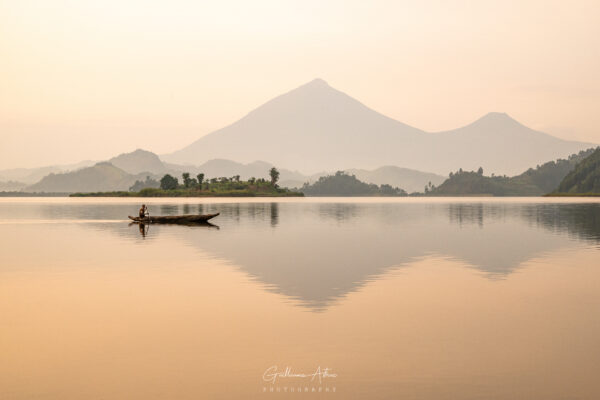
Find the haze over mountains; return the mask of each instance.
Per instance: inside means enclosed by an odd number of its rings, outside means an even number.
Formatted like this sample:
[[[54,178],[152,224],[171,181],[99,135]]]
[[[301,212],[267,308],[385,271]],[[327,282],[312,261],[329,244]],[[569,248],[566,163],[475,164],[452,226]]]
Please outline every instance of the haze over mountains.
[[[396,187],[400,187],[408,192],[421,192],[429,182],[434,185],[440,185],[446,178],[445,176],[393,166],[384,166],[374,170],[356,169],[349,169],[344,172],[355,176],[360,180],[367,183],[371,183],[379,185],[386,184]]]
[[[347,95],[331,87],[322,79],[316,79],[264,104],[233,124],[202,137],[188,146],[176,152],[162,156],[164,160],[181,164],[190,163],[196,165],[211,159],[220,158],[246,163],[259,159],[266,160],[280,167],[311,173],[340,170],[352,168],[373,169],[386,165],[391,165],[446,175],[453,170],[483,168],[491,173],[512,175],[549,160],[564,157],[595,145],[588,143],[567,141],[530,129],[503,113],[489,113],[473,123],[464,127],[443,132],[429,133],[389,118],[369,108]]]
[[[24,190],[30,192],[58,192],[62,193],[77,192],[91,192],[121,190],[126,190],[135,183],[136,179],[142,179],[146,176],[144,174],[132,175],[108,162],[100,162],[93,166],[79,169],[74,171],[56,174],[52,173],[45,177],[39,182],[25,188]]]
[[[393,185],[409,192],[421,191],[428,182],[439,186],[451,171],[483,169],[487,174],[516,175],[530,168],[596,146],[588,143],[566,141],[525,127],[504,113],[490,113],[465,127],[445,132],[429,133],[394,120],[374,111],[319,79],[315,80],[271,100],[231,125],[203,137],[178,152],[161,156],[141,149],[114,157],[100,164],[85,160],[77,164],[29,169],[0,170],[0,190],[53,191],[62,192],[81,191],[126,190],[137,179],[148,175],[156,179],[167,173],[180,177],[181,172],[204,173],[207,178],[240,175],[242,179],[267,177],[269,168],[276,166],[281,172],[280,185],[290,187],[299,187],[324,175],[343,170],[368,183]]]
[[[196,166],[164,163],[155,153],[139,149],[129,153],[125,153],[94,165],[67,171],[56,171],[44,176],[40,181],[30,185],[5,182],[6,190],[22,190],[30,192],[88,192],[122,190],[127,190],[138,180],[144,180],[147,175],[157,180],[167,173],[179,178],[183,172],[189,172],[194,176],[199,173],[204,173],[206,178],[239,176],[244,180],[252,177],[268,179],[268,172],[273,165],[267,162],[260,161],[244,164],[229,160],[215,159]],[[358,175],[364,182],[381,184],[381,182],[404,188],[409,191],[420,191],[430,181],[435,184],[444,180],[443,176],[397,167],[383,167],[374,171],[360,170],[347,171]],[[306,182],[312,182],[328,173],[324,172],[308,176],[296,171],[280,169],[280,185],[287,187],[300,187]]]
[[[57,165],[34,168],[16,168],[0,170],[0,181],[16,181],[21,182],[24,184],[29,184],[36,183],[45,176],[51,173],[58,173],[72,171],[95,164],[93,161],[86,160],[75,164],[61,165]]]

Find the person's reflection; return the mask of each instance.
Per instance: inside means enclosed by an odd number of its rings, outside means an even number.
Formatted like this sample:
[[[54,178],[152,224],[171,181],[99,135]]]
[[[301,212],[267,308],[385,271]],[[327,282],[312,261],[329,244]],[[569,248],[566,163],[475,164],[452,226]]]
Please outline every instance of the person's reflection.
[[[141,234],[143,238],[145,238],[148,231],[149,227],[142,223],[139,223],[138,225],[140,234]]]

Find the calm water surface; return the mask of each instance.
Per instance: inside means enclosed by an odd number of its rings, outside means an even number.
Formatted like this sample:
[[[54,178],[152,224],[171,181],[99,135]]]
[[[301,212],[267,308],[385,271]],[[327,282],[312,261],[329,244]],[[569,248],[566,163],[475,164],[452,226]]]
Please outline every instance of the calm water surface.
[[[139,199],[0,199],[0,399],[268,399],[272,398],[413,399],[600,399],[600,201],[581,199],[332,199],[246,200],[147,199],[152,215],[221,212],[212,226],[177,226],[155,225],[142,229],[125,221],[139,209]],[[273,376],[272,371],[284,372],[287,366],[295,376]],[[314,375],[319,369],[328,369],[330,376]]]

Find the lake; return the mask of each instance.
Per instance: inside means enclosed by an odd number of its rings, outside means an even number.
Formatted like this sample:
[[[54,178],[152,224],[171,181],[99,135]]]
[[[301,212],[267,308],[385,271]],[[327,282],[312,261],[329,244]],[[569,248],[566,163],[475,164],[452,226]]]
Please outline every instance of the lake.
[[[144,199],[153,215],[220,212],[213,226],[129,225],[126,215],[136,215],[141,199],[1,198],[0,203],[0,399],[309,399],[600,399],[600,201],[592,199],[402,198],[197,199]]]

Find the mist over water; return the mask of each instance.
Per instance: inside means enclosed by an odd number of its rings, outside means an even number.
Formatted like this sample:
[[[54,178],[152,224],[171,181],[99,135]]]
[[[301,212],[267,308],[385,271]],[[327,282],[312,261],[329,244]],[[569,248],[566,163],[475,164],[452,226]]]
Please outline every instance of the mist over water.
[[[0,364],[0,397],[23,398],[265,398],[263,372],[272,365],[310,371],[319,366],[332,368],[339,376],[321,386],[336,387],[336,393],[321,394],[341,398],[494,398],[592,398],[600,389],[593,373],[600,354],[598,349],[600,289],[600,201],[577,199],[324,199],[244,200],[148,199],[153,216],[221,212],[210,226],[153,225],[141,227],[125,219],[138,211],[137,199],[66,199],[0,200],[0,237],[4,245],[0,258],[0,309],[4,321],[0,336],[0,351],[7,362]],[[292,394],[276,392],[268,396],[287,398]]]

